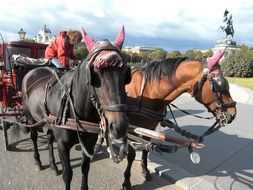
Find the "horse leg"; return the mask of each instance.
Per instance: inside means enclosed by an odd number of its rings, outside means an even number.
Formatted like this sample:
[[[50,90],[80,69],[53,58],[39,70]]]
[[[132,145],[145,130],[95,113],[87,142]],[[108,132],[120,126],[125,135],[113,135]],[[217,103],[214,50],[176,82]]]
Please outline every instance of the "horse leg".
[[[94,156],[98,154],[98,153],[101,149],[102,145],[104,141],[104,138],[103,137],[99,135],[97,142],[94,149]]]
[[[88,190],[88,175],[90,168],[90,158],[88,157],[82,152],[82,164],[81,168],[82,172],[82,176],[81,189],[84,190]]]
[[[70,149],[67,144],[66,144],[62,142],[58,142],[58,147],[59,157],[61,161],[63,170],[63,180],[65,184],[65,188],[66,190],[70,190],[72,177],[73,177],[73,171],[70,164]]]
[[[39,153],[38,150],[37,141],[38,137],[38,133],[36,128],[32,128],[30,129],[31,131],[31,138],[33,142],[34,148],[34,152],[35,166],[35,170],[38,171],[42,170],[42,166]]]
[[[127,167],[124,173],[124,181],[122,185],[123,186],[123,190],[130,190],[131,188],[131,184],[130,180],[131,174],[131,169],[134,159],[135,161],[136,154],[135,150],[130,146],[129,145],[127,159],[128,162]]]
[[[47,133],[48,146],[49,152],[49,160],[50,168],[55,171],[55,174],[58,175],[59,173],[58,168],[55,163],[55,159],[54,154],[53,145],[54,139],[53,132],[52,130],[48,130]]]
[[[87,156],[84,152],[83,150],[82,153],[82,167],[81,165],[82,175],[81,190],[88,190],[88,176],[90,168],[90,162],[91,158]],[[88,135],[83,137],[82,141],[86,149],[90,154],[94,154],[94,148],[97,141],[97,134],[90,134]]]
[[[147,160],[148,152],[147,150],[143,150],[142,153],[141,165],[142,169],[142,173],[146,180],[149,181],[151,180],[152,176],[151,177],[150,172],[147,167]]]

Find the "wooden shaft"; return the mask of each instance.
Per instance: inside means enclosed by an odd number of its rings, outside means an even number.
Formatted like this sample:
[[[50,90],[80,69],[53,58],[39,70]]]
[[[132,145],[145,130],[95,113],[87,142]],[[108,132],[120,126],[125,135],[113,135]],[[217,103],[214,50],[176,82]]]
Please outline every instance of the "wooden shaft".
[[[159,132],[150,130],[148,129],[143,128],[132,125],[129,126],[130,129],[133,129],[134,132],[140,135],[142,135],[151,138],[159,140],[166,142],[170,142],[174,143],[178,145],[190,147],[195,148],[203,148],[204,146],[204,144],[198,143],[191,140],[178,138],[176,137],[171,136],[164,133]]]

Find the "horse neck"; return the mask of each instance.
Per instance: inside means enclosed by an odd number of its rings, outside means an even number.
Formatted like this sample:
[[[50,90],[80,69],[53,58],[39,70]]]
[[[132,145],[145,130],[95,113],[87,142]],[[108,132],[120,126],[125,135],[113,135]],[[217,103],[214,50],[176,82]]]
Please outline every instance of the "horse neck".
[[[162,112],[167,105],[178,97],[182,94],[186,92],[193,95],[195,86],[199,80],[201,76],[202,70],[202,63],[199,61],[186,60],[181,63],[178,67],[171,81],[168,77],[168,75],[161,76],[159,80],[155,80],[153,76],[151,76],[151,79],[144,82],[145,71],[138,71],[133,73],[131,83],[126,86],[126,90],[128,97],[128,104],[135,105],[140,105],[147,108],[159,111],[157,112]],[[145,83],[144,88],[143,83]]]
[[[79,116],[80,115],[85,115],[90,113],[88,112],[93,112],[93,106],[90,97],[90,87],[87,83],[86,72],[87,72],[86,68],[86,64],[83,63],[74,71],[72,81],[72,87],[71,92],[73,100],[74,106],[75,104],[75,109]]]
[[[203,65],[202,67],[202,62],[197,60],[185,60],[187,61],[183,61],[178,67],[174,75],[173,79],[171,83],[171,87],[170,91],[165,99],[171,101],[175,100],[177,97],[184,93],[188,93],[193,96],[195,88],[202,75]]]
[[[151,80],[146,80],[145,77],[145,71],[141,70],[133,72],[132,75],[132,79],[130,84],[126,86],[127,100],[127,104],[129,105],[136,106],[140,108],[144,108],[160,113],[162,113],[166,105],[166,104],[163,97],[159,92],[159,88],[162,84],[157,85]]]

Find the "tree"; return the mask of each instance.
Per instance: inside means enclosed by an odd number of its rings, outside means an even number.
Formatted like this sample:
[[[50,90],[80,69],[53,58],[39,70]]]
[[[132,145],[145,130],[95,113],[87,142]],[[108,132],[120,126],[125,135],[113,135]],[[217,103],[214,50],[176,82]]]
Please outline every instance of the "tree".
[[[136,63],[137,62],[141,62],[141,57],[136,53],[132,53],[132,62]]]
[[[208,57],[212,57],[213,53],[211,50],[209,50],[203,53],[203,57],[208,58]]]
[[[165,60],[166,58],[167,52],[161,48],[157,48],[156,50],[148,54],[148,58],[150,58],[156,60]]]
[[[169,52],[167,53],[166,58],[175,58],[183,56],[182,55],[180,51],[176,50],[175,50],[171,52]]]
[[[84,45],[82,45],[84,44],[80,45],[76,47],[75,46],[74,52],[78,59],[78,60],[82,60],[86,58],[88,54],[88,51]]]
[[[202,52],[198,50],[190,49],[192,50],[187,50],[184,55],[187,57],[191,58],[192,59],[201,59],[203,56]]]
[[[141,52],[140,51],[139,56],[142,60],[147,60],[148,56],[148,52]]]
[[[129,52],[122,51],[122,56],[123,58],[127,63],[131,62],[131,56]]]

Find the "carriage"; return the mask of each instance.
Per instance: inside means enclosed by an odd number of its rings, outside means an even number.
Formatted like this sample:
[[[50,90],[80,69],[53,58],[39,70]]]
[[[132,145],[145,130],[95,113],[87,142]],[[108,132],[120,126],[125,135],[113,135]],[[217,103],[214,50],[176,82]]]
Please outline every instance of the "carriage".
[[[22,115],[22,92],[21,94],[22,81],[25,75],[31,70],[35,68],[40,67],[46,65],[43,59],[45,50],[48,45],[38,43],[19,41],[12,41],[14,42],[4,43],[0,44],[0,66],[1,70],[0,81],[0,90],[1,94],[0,99],[0,125],[3,131],[4,138],[5,142],[5,149],[10,150],[8,138],[7,131],[11,125],[17,121]],[[137,134],[155,138],[159,140],[163,140],[167,137],[163,134],[154,132],[140,128],[137,128],[131,125],[132,128]],[[144,143],[131,143],[137,149],[157,149],[156,144],[147,144],[147,141],[142,140],[140,141]],[[176,146],[162,146],[158,146],[164,151],[172,153],[172,152],[176,152],[177,148]],[[186,141],[179,141],[176,138],[173,140],[179,144],[184,144]],[[99,130],[93,129],[98,133],[99,133]],[[129,134],[136,140],[137,138]],[[90,124],[96,127],[96,124]]]
[[[77,72],[74,71],[75,79],[80,77],[78,73],[83,72],[87,84],[83,81],[79,80],[85,87],[84,94],[89,94],[91,98],[86,106],[82,106],[82,102],[73,97],[74,105],[71,99],[69,89],[65,89],[58,77],[54,76],[55,80],[51,83],[43,82],[42,85],[51,88],[55,83],[59,83],[58,90],[63,89],[64,93],[64,97],[68,99],[68,103],[64,102],[63,106],[57,105],[60,110],[65,114],[65,105],[70,104],[72,111],[70,114],[74,120],[69,119],[66,125],[60,125],[67,115],[61,115],[59,125],[56,118],[52,118],[50,114],[43,122],[51,125],[73,130],[70,126],[77,126],[76,131],[78,137],[74,143],[80,142],[85,157],[82,161],[89,165],[89,161],[92,156],[89,152],[98,151],[104,138],[112,151],[112,141],[105,138],[105,131],[109,126],[109,131],[117,137],[122,138],[122,145],[119,149],[119,158],[112,154],[113,162],[118,162],[124,158],[126,139],[127,136],[130,147],[127,154],[128,166],[125,172],[125,180],[123,184],[123,189],[131,189],[130,176],[131,166],[135,156],[135,150],[143,150],[142,163],[143,173],[148,181],[150,178],[150,174],[147,168],[147,151],[162,151],[172,153],[176,152],[178,147],[184,147],[189,149],[192,154],[192,148],[199,148],[203,147],[203,137],[212,133],[228,123],[232,122],[236,115],[235,103],[230,96],[229,91],[228,84],[217,66],[219,59],[223,56],[224,52],[220,52],[216,55],[204,65],[200,60],[191,60],[184,58],[171,59],[164,61],[153,62],[144,70],[132,71],[132,77],[134,82],[127,85],[130,81],[129,70],[125,63],[119,50],[122,46],[124,39],[122,29],[113,46],[107,41],[103,41],[96,43],[83,32],[83,36],[90,54],[86,60],[88,65],[79,66]],[[216,117],[216,122],[202,136],[197,136],[181,129],[176,125],[165,118],[163,111],[169,103],[185,92],[191,94],[196,100],[204,105]],[[2,72],[1,85],[1,123],[4,133],[6,150],[8,150],[8,140],[7,135],[8,123],[3,117],[10,116],[17,118],[23,113],[21,100],[22,96],[20,90],[23,77],[28,71],[44,65],[24,65],[14,64],[14,62],[3,62],[1,68]],[[159,122],[163,125],[171,128],[187,138],[186,140],[170,136],[166,134],[154,131],[155,128]],[[70,189],[70,182],[72,177],[71,168],[69,161],[69,154],[67,152],[65,162],[66,166],[63,176],[69,175],[69,177],[64,179],[66,185],[66,189]],[[41,69],[38,73],[43,80],[51,77],[51,70]],[[98,114],[93,119],[94,123],[90,125],[78,119],[79,117],[87,119],[87,116],[94,117],[94,107]],[[29,115],[27,116],[41,118],[41,113],[47,112],[47,109],[42,110],[38,113],[33,113],[34,109],[30,107]],[[103,79],[100,69],[107,73],[107,88],[100,88]],[[38,54],[29,56],[35,58],[39,58],[38,52],[43,52],[45,47],[37,45],[32,46]],[[38,153],[37,144],[35,144],[35,163],[41,170],[41,164]],[[80,89],[75,86],[75,90],[71,90],[72,96],[80,97]],[[49,137],[49,153],[52,158],[52,144],[54,139],[53,134],[51,134],[51,141]],[[98,141],[97,145],[94,150],[96,138],[91,133],[102,134]],[[88,147],[88,151],[86,151],[80,140],[82,136]],[[56,169],[54,157],[50,161],[51,168]],[[103,114],[107,113],[112,123],[108,123]],[[67,81],[73,79],[71,75],[64,77],[63,81]],[[52,91],[51,94],[58,101],[57,97],[58,91]],[[83,107],[87,107],[92,110],[90,113],[86,114]],[[79,136],[79,130],[82,132],[91,132],[87,135]],[[172,146],[160,143],[166,141],[176,144]],[[146,139],[158,139],[159,143],[150,142]],[[25,76],[25,84],[31,79],[31,73],[30,76]],[[126,113],[129,118],[131,125],[126,129],[128,122],[126,118]],[[46,94],[46,97],[32,92],[37,96],[49,100]],[[71,83],[66,85],[72,89],[72,84],[77,85],[78,82]],[[31,134],[31,137],[37,141],[37,135]],[[87,183],[87,178],[84,176],[85,184],[84,182],[85,190]],[[124,99],[126,92],[128,97],[126,103]],[[38,78],[33,84],[41,83]],[[123,70],[119,69],[122,65],[127,67]],[[104,106],[98,103],[108,101]],[[31,130],[37,124],[31,123]],[[52,112],[57,115],[57,112],[51,107]],[[63,144],[58,144],[58,148],[62,148]],[[109,101],[105,96],[115,100]],[[114,68],[110,70],[106,69],[109,66]],[[88,171],[82,168],[83,174]],[[29,84],[26,91],[30,90]],[[41,106],[44,101],[39,101]],[[69,151],[73,144],[66,150]],[[6,50],[0,50],[3,52],[9,52]],[[194,155],[191,154],[194,162]],[[98,69],[94,69],[95,64]],[[43,91],[39,87],[38,91]],[[121,87],[126,86],[125,90]],[[95,123],[101,120],[99,124]],[[83,101],[87,101],[87,97]],[[30,102],[26,102],[27,106]],[[93,71],[90,67],[93,66]],[[125,78],[122,79],[123,74]],[[110,88],[114,90],[107,90]],[[49,102],[53,103],[51,99]],[[77,115],[75,111],[79,112]]]
[[[38,43],[22,41],[12,41],[7,43],[4,42],[0,43],[0,71],[1,69],[0,78],[0,125],[3,131],[5,142],[5,149],[9,150],[7,131],[12,122],[22,115],[22,106],[21,97],[22,99],[21,90],[22,80],[25,74],[32,69],[42,65],[18,65],[16,59],[15,61],[16,56],[20,55],[38,60],[44,57],[44,53],[47,46],[46,44],[42,44]]]

